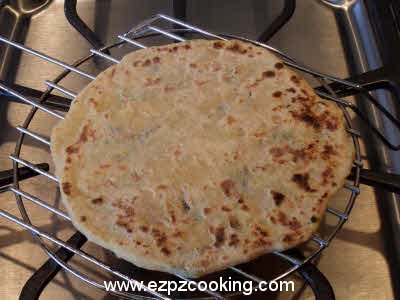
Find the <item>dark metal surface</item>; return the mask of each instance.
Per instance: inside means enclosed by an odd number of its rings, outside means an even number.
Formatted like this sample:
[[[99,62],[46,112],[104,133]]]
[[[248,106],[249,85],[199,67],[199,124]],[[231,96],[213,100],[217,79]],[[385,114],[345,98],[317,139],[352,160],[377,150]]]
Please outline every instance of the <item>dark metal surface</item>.
[[[21,291],[19,298],[21,300],[34,300],[39,299],[44,289],[48,284],[57,274],[62,268],[61,266],[56,263],[53,259],[49,258],[38,270],[34,272],[32,276],[27,280]],[[78,249],[82,247],[87,240],[87,238],[79,232],[75,232],[68,240],[67,243],[73,247]],[[68,262],[74,254],[65,248],[61,248],[54,253],[61,259],[65,262]]]
[[[56,95],[51,95],[46,101],[45,105],[50,108],[63,111],[68,111],[71,103],[71,99],[70,99]],[[11,88],[19,93],[25,97],[32,99],[36,101],[39,100],[43,92],[38,90],[23,86],[16,84],[6,84]],[[0,95],[4,101],[11,101],[23,104],[26,104],[19,99],[11,95],[5,94],[1,94],[1,91]],[[0,80],[0,83],[5,83]]]
[[[374,1],[366,0],[368,12],[371,16],[372,24],[378,43],[386,76],[387,89],[389,93],[388,97],[392,100],[388,107],[400,117],[400,62],[398,58],[398,54],[400,50],[400,33],[399,26],[400,22],[399,15],[400,3],[398,0],[392,1],[385,0],[381,1]],[[386,244],[386,252],[390,264],[393,281],[393,286],[396,298],[400,300],[400,196],[391,194],[379,189],[376,195],[384,200],[379,203],[380,211]],[[400,157],[399,153],[389,151],[378,148],[368,147],[373,161],[378,165],[379,170],[400,173]],[[385,120],[376,120],[377,125],[378,123],[386,132],[394,137],[398,137],[399,133],[386,124]],[[385,151],[383,154],[381,150]]]
[[[398,9],[398,1],[362,1],[358,0],[345,4],[340,1],[329,1],[333,6],[342,34],[343,42],[347,48],[347,57],[350,67],[352,79],[359,82],[371,91],[371,95],[383,106],[395,116],[399,117],[399,94],[400,62],[397,57],[400,50],[399,20],[394,12]],[[395,297],[400,297],[400,241],[400,200],[398,196],[387,192],[382,189],[377,189],[376,191],[385,241],[385,253],[388,260],[393,280],[393,286]],[[367,137],[366,142],[366,147],[371,167],[380,172],[400,173],[400,154],[389,149],[373,136],[369,136],[367,130],[363,130],[363,134]],[[399,129],[392,126],[389,120],[380,114],[376,107],[363,96],[357,96],[358,107],[378,129],[395,143],[399,143]]]
[[[273,21],[262,33],[258,38],[257,40],[261,41],[262,42],[266,42],[270,40],[273,36],[275,34],[288,22],[293,15],[295,11],[296,7],[296,0],[284,0],[283,8],[282,11]]]
[[[372,170],[366,169],[361,169],[360,174],[360,182],[367,185],[371,186],[375,188],[389,192],[400,194],[400,175],[396,174],[382,173],[376,172]],[[349,180],[350,179],[354,178],[353,173],[349,176]]]
[[[6,170],[0,171],[0,187],[10,184],[13,182],[13,171],[11,168],[10,170]],[[38,175],[39,174],[26,167],[20,167],[18,170],[19,174],[19,178],[22,180],[26,179],[31,178]],[[41,164],[36,164],[36,166],[44,171],[48,171],[49,170],[49,166],[46,162]]]
[[[64,10],[65,16],[71,25],[95,48],[98,49],[104,46],[104,45],[97,36],[79,16],[77,10],[77,0],[65,0],[64,5]]]

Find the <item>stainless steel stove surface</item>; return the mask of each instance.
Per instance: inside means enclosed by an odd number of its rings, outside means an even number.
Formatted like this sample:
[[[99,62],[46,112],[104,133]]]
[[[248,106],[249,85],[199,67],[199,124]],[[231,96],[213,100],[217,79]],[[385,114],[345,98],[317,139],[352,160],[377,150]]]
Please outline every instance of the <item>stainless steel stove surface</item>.
[[[394,299],[388,262],[385,257],[383,235],[375,196],[371,188],[363,186],[349,220],[333,242],[322,254],[318,266],[333,286],[337,299]],[[320,71],[342,78],[349,77],[349,67],[333,9],[316,0],[297,1],[297,7],[292,19],[271,39],[270,44],[306,64]],[[63,9],[64,1],[54,0],[27,18],[16,18],[22,11],[0,10],[0,25],[7,21],[8,26],[0,27],[0,34],[10,33],[12,21],[19,20],[14,30],[25,45],[70,63],[87,55],[91,46],[66,20]],[[281,10],[284,1],[204,1],[188,1],[187,21],[213,31],[237,34],[254,39],[265,29]],[[14,299],[18,297],[23,286],[32,273],[49,258],[33,240],[29,231],[0,218],[0,299]],[[115,42],[115,35],[122,33],[140,21],[160,12],[172,15],[172,5],[170,1],[121,0],[107,1],[83,0],[78,3],[79,14],[105,43]],[[0,61],[0,79],[44,91],[44,81],[59,75],[60,68],[30,55],[23,54],[11,64]],[[14,151],[17,134],[14,126],[22,124],[31,107],[19,103],[2,101],[0,96],[0,170],[9,169],[12,165],[8,155]],[[112,299],[105,293],[86,284],[62,270],[43,292],[41,299]],[[68,223],[54,217],[43,209],[27,204],[32,220],[39,228],[64,238],[74,231]],[[32,178],[22,184],[27,189],[56,205],[60,205],[55,188],[48,190],[46,179]],[[24,156],[31,161],[51,163],[48,149],[30,139],[23,149]],[[55,125],[55,120],[41,112],[35,117],[31,129],[38,133],[48,134],[48,127]],[[312,293],[308,288],[302,291],[302,282],[296,278],[296,293],[283,293],[272,297],[280,299],[312,299]],[[0,194],[0,207],[20,217],[13,194]],[[72,76],[62,84],[77,92],[89,82],[77,76]],[[111,263],[116,261],[108,252],[99,251],[97,247],[87,243],[83,248],[89,252],[95,249],[100,257]],[[93,275],[102,278],[93,267],[79,259],[73,259],[73,265],[79,265]],[[94,72],[105,67],[104,61],[95,60],[85,65],[85,69]],[[11,5],[21,4],[30,1],[11,1]],[[0,8],[5,4],[0,1]]]

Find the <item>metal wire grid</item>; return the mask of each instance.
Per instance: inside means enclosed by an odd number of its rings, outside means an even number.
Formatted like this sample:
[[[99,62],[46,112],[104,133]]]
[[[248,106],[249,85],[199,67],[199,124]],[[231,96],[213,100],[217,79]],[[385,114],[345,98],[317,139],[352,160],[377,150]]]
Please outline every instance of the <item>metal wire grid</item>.
[[[281,57],[287,66],[312,75],[319,80],[330,94],[319,91],[315,92],[323,98],[338,103],[344,114],[347,125],[347,131],[351,134],[356,153],[354,163],[355,175],[352,183],[345,183],[343,187],[351,192],[344,211],[342,211],[329,207],[326,211],[338,220],[335,227],[325,240],[315,234],[308,243],[313,243],[317,246],[308,257],[303,260],[299,260],[282,252],[274,252],[275,255],[289,263],[291,267],[273,279],[277,281],[294,272],[304,264],[316,257],[323,249],[327,247],[346,221],[359,192],[359,174],[362,166],[359,141],[360,133],[353,128],[348,109],[354,110],[354,105],[338,97],[328,86],[328,82],[336,82],[345,86],[361,90],[360,86],[344,80],[315,71],[297,62],[292,58],[277,50],[265,44],[237,36],[222,34],[217,35],[186,23],[162,14],[158,14],[134,27],[124,34],[118,36],[119,42],[100,49],[90,49],[91,54],[72,65],[63,62],[57,59],[4,38],[0,36],[0,41],[62,67],[66,69],[54,80],[45,82],[48,88],[39,101],[33,101],[4,85],[0,83],[0,89],[16,97],[33,107],[22,125],[16,127],[20,134],[14,155],[10,155],[14,170],[14,184],[0,189],[0,193],[9,192],[14,194],[20,211],[23,218],[21,219],[1,209],[0,215],[32,232],[34,238],[51,258],[64,269],[85,282],[100,289],[105,290],[103,284],[96,281],[58,258],[55,254],[44,242],[42,238],[67,249],[98,267],[111,273],[118,278],[138,283],[140,279],[126,276],[87,253],[81,250],[72,247],[65,242],[40,230],[32,224],[24,205],[23,199],[30,201],[41,207],[46,209],[66,220],[71,221],[69,216],[57,208],[50,205],[44,201],[20,189],[17,169],[19,164],[23,165],[59,184],[58,179],[52,174],[38,168],[32,163],[20,157],[20,152],[25,136],[27,135],[49,146],[49,140],[28,129],[29,125],[37,110],[41,110],[59,119],[65,118],[60,114],[46,107],[45,103],[46,99],[54,89],[70,97],[75,98],[76,93],[58,84],[58,82],[64,78],[71,72],[78,74],[90,80],[95,80],[95,76],[78,69],[81,64],[95,56],[101,57],[113,63],[119,63],[119,60],[105,53],[109,49],[126,44],[141,48],[147,47],[137,40],[142,38],[157,35],[165,36],[176,41],[186,41],[183,37],[177,34],[186,33],[200,34],[202,38],[211,38],[223,40],[234,38],[249,42],[272,51]],[[148,296],[115,291],[114,294],[123,297],[139,299],[171,299],[167,295],[156,292],[144,285],[143,288]],[[235,267],[228,268],[244,279],[260,283],[263,279]],[[160,21],[182,27],[181,29],[168,30],[152,25]],[[228,295],[223,295],[215,291],[205,290],[205,297],[211,297],[224,300]],[[187,281],[197,286],[197,281],[175,275],[179,279]]]

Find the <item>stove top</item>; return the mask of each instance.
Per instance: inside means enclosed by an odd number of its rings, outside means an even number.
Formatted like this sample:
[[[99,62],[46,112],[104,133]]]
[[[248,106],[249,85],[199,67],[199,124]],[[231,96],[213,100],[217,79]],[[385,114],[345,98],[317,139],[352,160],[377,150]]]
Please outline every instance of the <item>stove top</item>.
[[[371,188],[362,185],[361,193],[347,223],[319,260],[318,267],[329,280],[338,299],[395,299],[391,282],[390,265],[396,264],[385,251],[384,237],[388,225],[382,223],[379,211],[390,209],[390,201],[382,207]],[[382,61],[372,59],[362,51],[357,41],[367,43],[364,38],[351,36],[348,30],[352,24],[345,24],[346,16],[350,16],[363,25],[375,16],[369,16],[362,1],[349,1],[360,5],[351,8],[337,6],[333,7],[316,0],[312,1],[298,1],[296,9],[289,22],[272,37],[269,44],[317,70],[342,78],[352,77],[358,79],[357,74],[382,66]],[[69,24],[64,15],[64,1],[10,1],[11,6],[19,5],[15,11],[4,5],[9,1],[0,1],[0,35],[19,41],[25,45],[70,63],[87,55],[92,45]],[[186,20],[212,31],[236,34],[254,39],[274,33],[265,31],[276,19],[287,1],[187,1]],[[78,11],[81,18],[93,31],[95,39],[87,38],[93,43],[114,43],[115,36],[156,13],[179,14],[170,1],[132,1],[128,0],[108,1],[96,1],[88,0],[78,2]],[[18,296],[27,279],[47,260],[47,256],[33,240],[29,232],[0,218],[0,262],[6,272],[0,273],[0,297],[6,299]],[[26,54],[9,53],[0,45],[0,79],[6,82],[44,91],[44,81],[59,74],[60,68],[51,64],[44,65],[42,60]],[[10,169],[12,165],[8,155],[13,152],[18,134],[15,127],[23,122],[31,107],[19,103],[0,100],[0,170]],[[80,281],[62,270],[43,292],[41,299],[108,299],[112,297]],[[70,225],[35,206],[27,204],[29,210],[39,228],[63,238],[67,237],[74,231]],[[28,189],[56,206],[60,206],[57,190],[47,190],[46,182],[36,177],[21,184]],[[35,162],[48,162],[48,149],[30,139],[23,149],[24,156]],[[296,293],[271,294],[271,298],[284,299],[312,299],[312,290],[304,288],[301,280],[296,277]],[[38,133],[47,134],[49,126],[55,125],[55,119],[39,112],[30,128]],[[362,151],[370,157],[372,166],[383,165],[376,152],[385,153],[385,165],[393,166],[391,156],[396,154],[384,152],[367,144]],[[0,194],[0,207],[19,216],[14,197],[8,194]],[[87,252],[95,251],[103,260],[113,264],[120,264],[113,256],[89,243],[82,248]],[[77,91],[89,82],[77,76],[70,76],[62,85]],[[84,65],[83,69],[92,75],[108,65],[102,60],[94,60]],[[92,266],[77,258],[72,260],[72,265],[79,266],[94,276],[103,277]],[[389,102],[390,95],[381,90],[381,96]],[[343,1],[328,1],[338,6]],[[375,51],[379,51],[376,41],[368,41],[375,44]],[[379,141],[366,139],[376,146]],[[310,82],[317,86],[317,82],[310,77]],[[390,193],[380,196],[393,197]],[[124,50],[120,49],[118,55],[122,55]]]

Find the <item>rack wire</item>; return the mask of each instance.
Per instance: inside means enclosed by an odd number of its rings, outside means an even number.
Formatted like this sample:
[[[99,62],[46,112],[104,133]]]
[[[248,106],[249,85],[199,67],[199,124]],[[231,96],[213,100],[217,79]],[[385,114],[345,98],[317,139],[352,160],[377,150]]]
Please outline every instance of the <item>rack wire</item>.
[[[97,77],[79,69],[80,65],[96,56],[100,57],[112,63],[119,63],[120,60],[105,53],[112,48],[128,45],[136,48],[146,48],[146,45],[138,41],[149,36],[159,35],[177,41],[183,41],[187,40],[181,35],[189,33],[200,37],[224,40],[233,38],[245,41],[270,50],[282,58],[286,65],[299,71],[312,75],[320,81],[328,93],[316,89],[317,94],[328,101],[335,101],[342,110],[347,124],[347,130],[352,137],[355,150],[354,171],[355,176],[353,180],[344,184],[343,188],[351,191],[345,207],[342,211],[329,206],[326,213],[335,217],[336,225],[330,234],[325,238],[315,235],[307,242],[314,245],[314,250],[304,259],[300,260],[284,252],[274,252],[273,255],[289,263],[290,267],[272,280],[278,281],[291,274],[315,258],[327,247],[348,218],[356,198],[359,193],[359,182],[360,170],[362,166],[359,140],[360,134],[352,125],[352,121],[348,109],[358,112],[352,103],[337,97],[333,90],[329,88],[329,83],[334,82],[355,89],[363,89],[358,85],[314,70],[300,63],[280,51],[265,44],[242,37],[225,34],[215,34],[163,14],[158,14],[153,17],[144,21],[118,37],[118,42],[100,49],[91,49],[88,56],[71,65],[45,54],[9,40],[0,36],[0,42],[7,44],[57,65],[65,69],[59,76],[52,81],[45,81],[47,88],[38,102],[27,98],[5,85],[0,84],[0,90],[10,94],[28,104],[32,107],[23,124],[16,127],[20,134],[14,154],[9,157],[13,161],[14,177],[14,184],[0,189],[0,193],[13,193],[22,216],[22,219],[0,209],[0,216],[21,226],[31,232],[35,240],[52,259],[64,269],[85,282],[97,288],[105,290],[104,285],[59,258],[45,242],[46,240],[66,249],[97,267],[104,270],[121,279],[138,283],[141,279],[125,275],[93,256],[79,249],[70,246],[67,242],[40,230],[33,225],[25,207],[24,201],[29,201],[53,213],[64,220],[71,221],[70,217],[64,212],[20,188],[17,169],[19,164],[25,166],[46,177],[58,185],[58,179],[52,174],[42,170],[20,156],[21,150],[25,137],[28,136],[42,143],[46,146],[50,146],[50,141],[44,137],[32,131],[28,128],[37,110],[41,110],[58,119],[64,119],[63,115],[45,106],[46,100],[53,90],[60,92],[73,99],[78,93],[58,84],[65,77],[72,72],[90,80]],[[170,296],[155,291],[144,285],[143,287],[147,294],[146,296],[124,292],[113,291],[112,293],[124,298],[147,299],[170,299]],[[259,283],[265,279],[249,273],[238,267],[230,267],[230,271],[245,280],[250,280]],[[233,294],[226,295],[206,289],[202,298],[210,298],[225,299]],[[154,24],[161,23],[181,27],[177,29],[164,29]],[[191,282],[197,287],[197,281],[176,275],[178,279]]]

